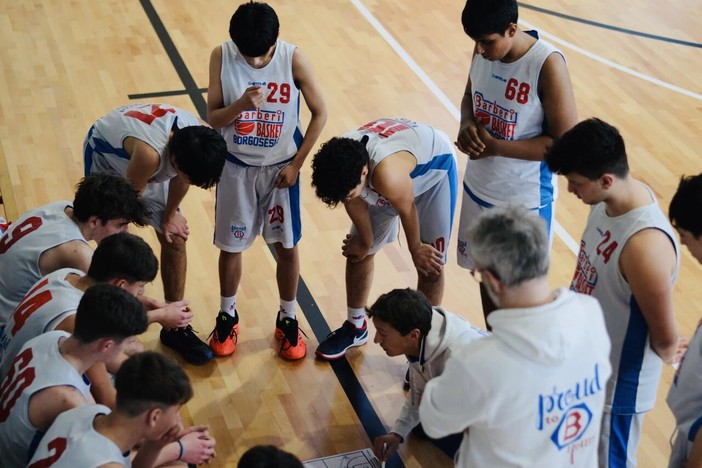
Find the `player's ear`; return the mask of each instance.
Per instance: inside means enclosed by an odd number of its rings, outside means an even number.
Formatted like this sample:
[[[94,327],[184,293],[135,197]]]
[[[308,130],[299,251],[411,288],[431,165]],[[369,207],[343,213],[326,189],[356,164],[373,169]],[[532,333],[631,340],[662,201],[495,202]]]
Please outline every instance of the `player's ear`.
[[[146,421],[149,427],[153,428],[157,426],[160,417],[162,412],[160,408],[156,406],[147,411],[146,416]]]
[[[604,174],[600,179],[600,184],[602,188],[602,189],[607,190],[612,187],[614,177],[610,174]]]

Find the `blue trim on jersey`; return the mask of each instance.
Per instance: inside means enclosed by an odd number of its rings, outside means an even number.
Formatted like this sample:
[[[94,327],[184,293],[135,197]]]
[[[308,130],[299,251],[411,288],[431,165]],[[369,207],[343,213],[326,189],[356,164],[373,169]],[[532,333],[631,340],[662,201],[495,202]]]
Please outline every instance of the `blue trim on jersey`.
[[[299,127],[296,127],[293,137],[295,143],[298,150],[301,146],[303,139],[303,135]]]
[[[92,156],[94,151],[90,144],[90,141],[95,128],[94,124],[90,129],[84,143],[84,153],[83,157],[84,163],[84,176],[90,175],[90,170],[92,166],[93,159]]]
[[[553,202],[551,202],[542,207],[538,208],[538,213],[541,218],[545,220],[547,230],[547,234],[550,241],[551,233],[551,225],[553,218]]]
[[[102,139],[93,137],[95,127],[93,126],[90,130],[86,139],[84,151],[84,166],[85,176],[89,175],[92,164],[92,159],[93,153],[99,153],[105,155],[113,155],[126,160],[131,160],[131,155],[123,148],[116,148],[106,141]]]
[[[701,417],[696,420],[692,424],[688,433],[688,439],[690,442],[694,442],[698,432],[702,426],[702,417]]]
[[[631,428],[632,421],[634,414],[621,415],[617,414],[610,414],[610,434],[608,452],[608,466],[611,468],[626,468],[627,464],[627,451]]]
[[[550,171],[546,162],[543,160],[540,164],[540,207],[550,203],[554,201],[554,188],[552,179],[553,173]]]
[[[477,197],[468,187],[464,181],[463,186],[464,190],[466,193],[475,203],[484,208],[494,208],[494,205],[491,204]]]
[[[630,301],[630,314],[626,332],[623,343],[617,375],[617,380],[612,403],[612,412],[623,413],[635,413],[639,379],[649,334],[648,327],[635,297],[631,294]]]
[[[455,168],[455,161],[454,156],[450,153],[446,154],[434,156],[428,163],[422,164],[418,164],[410,174],[410,177],[413,179],[425,174],[431,170],[439,170],[450,171],[452,167]]]
[[[290,211],[293,235],[293,245],[297,244],[301,238],[302,233],[300,207],[300,178],[298,174],[296,182],[288,188],[290,199]]]
[[[456,204],[457,206],[458,186],[458,173],[455,158],[451,155],[452,162],[451,166],[448,170],[448,175],[450,187],[450,201],[451,205],[450,228],[452,231],[453,226]],[[446,253],[448,252],[448,248],[446,248]],[[446,254],[445,259],[446,261]]]

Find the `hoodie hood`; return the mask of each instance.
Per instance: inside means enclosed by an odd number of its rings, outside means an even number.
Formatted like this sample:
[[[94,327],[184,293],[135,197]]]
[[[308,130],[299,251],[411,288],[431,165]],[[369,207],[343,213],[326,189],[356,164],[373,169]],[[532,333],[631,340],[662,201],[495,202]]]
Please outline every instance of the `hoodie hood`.
[[[423,348],[420,357],[420,364],[423,365],[431,362],[439,356],[456,341],[465,336],[469,335],[472,337],[463,341],[470,341],[480,336],[488,336],[489,332],[472,326],[467,320],[462,317],[452,313],[441,307],[433,307],[431,328],[424,340]]]

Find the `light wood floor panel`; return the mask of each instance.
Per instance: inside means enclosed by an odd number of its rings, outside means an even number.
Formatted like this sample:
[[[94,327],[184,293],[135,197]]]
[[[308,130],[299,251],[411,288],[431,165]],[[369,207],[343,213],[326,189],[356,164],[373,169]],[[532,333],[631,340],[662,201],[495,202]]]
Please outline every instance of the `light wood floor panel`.
[[[49,201],[72,197],[73,187],[82,174],[82,141],[93,120],[127,101],[130,95],[183,90],[183,84],[138,1],[68,2],[49,0],[40,3],[2,1],[0,32],[0,141],[8,168],[0,167],[0,184],[9,217]],[[454,105],[447,109],[361,14],[351,1],[290,0],[271,2],[281,18],[281,37],[298,45],[309,58],[325,91],[330,118],[320,140],[324,140],[378,117],[400,115],[434,125],[454,137],[458,126],[454,113],[460,104],[473,45],[460,28],[461,1],[369,0],[361,2]],[[213,466],[232,466],[249,445],[271,443],[308,458],[361,448],[370,442],[330,366],[311,357],[318,343],[303,313],[299,314],[301,325],[309,334],[307,359],[294,364],[278,359],[272,334],[277,301],[275,262],[262,241],[244,254],[245,275],[238,294],[242,320],[241,345],[234,356],[199,367],[187,366],[197,395],[183,410],[184,420],[210,424],[218,443],[219,456]],[[566,54],[581,117],[598,116],[618,126],[626,139],[634,173],[652,186],[666,209],[681,174],[702,172],[696,143],[702,133],[701,99],[660,87],[559,44]],[[701,49],[639,37],[567,20],[521,7],[520,19],[599,57],[695,93],[700,93]],[[300,244],[302,276],[327,322],[333,329],[345,319],[344,264],[339,248],[349,224],[343,209],[329,210],[313,197],[308,166],[302,172],[303,239]],[[620,2],[557,0],[529,2],[536,6],[611,25],[698,43],[702,5],[694,0],[666,4],[649,0]],[[228,20],[239,2],[216,0],[153,0],[154,7],[199,89],[207,87],[209,54],[214,46],[227,39]],[[217,249],[211,244],[214,206],[213,193],[193,188],[183,204],[191,229],[187,293],[197,314],[193,325],[204,338],[209,333],[218,304]],[[348,354],[350,364],[383,424],[391,426],[402,405],[401,379],[405,369],[404,360],[387,358],[379,347],[372,344]],[[672,378],[672,369],[665,368],[657,406],[646,419],[639,457],[641,467],[663,466],[668,455],[668,438],[674,423],[663,399]],[[416,277],[403,239],[377,255],[375,280],[370,301],[390,288],[416,285]],[[689,337],[698,321],[702,293],[697,286],[700,268],[685,251],[674,303],[681,331]],[[469,275],[454,264],[455,240],[450,245],[451,262],[448,266],[445,305],[478,325],[482,324],[477,288]],[[588,209],[566,191],[562,180],[556,218],[572,239],[578,243]],[[428,443],[412,439],[401,450],[406,466],[450,466],[450,461]],[[571,277],[576,256],[562,239],[555,238],[550,278],[553,285],[567,285]],[[192,99],[187,95],[151,99],[196,111]],[[146,347],[160,349],[155,326],[145,336]],[[159,246],[151,230],[139,231],[156,250]],[[148,290],[157,297],[162,291],[159,279]],[[466,159],[461,155],[458,162],[462,172]]]

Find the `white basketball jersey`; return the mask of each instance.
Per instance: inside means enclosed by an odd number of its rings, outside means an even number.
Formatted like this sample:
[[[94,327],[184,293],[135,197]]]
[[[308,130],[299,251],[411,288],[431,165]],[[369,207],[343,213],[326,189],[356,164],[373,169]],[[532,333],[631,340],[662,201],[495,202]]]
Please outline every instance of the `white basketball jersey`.
[[[92,402],[89,383],[78,372],[61,354],[59,348],[59,340],[71,335],[62,331],[51,331],[30,340],[13,361],[12,365],[0,388],[0,456],[3,468],[24,468],[33,454],[29,451],[36,443],[35,437],[42,437],[37,428],[30,421],[28,411],[29,399],[36,393],[47,388],[57,386],[70,386],[76,388],[83,396],[87,402]]]
[[[41,440],[27,468],[42,468],[51,467],[56,468],[97,467],[110,463],[115,463],[127,467],[131,467],[131,461],[129,455],[122,454],[118,446],[111,440],[98,432],[94,428],[94,421],[97,415],[107,415],[111,413],[108,407],[101,405],[85,405],[67,411],[59,415]]]
[[[702,322],[700,322],[675,375],[667,397],[667,403],[675,417],[677,426],[688,426],[702,416],[702,333],[701,328]]]
[[[553,53],[563,54],[550,44],[538,39],[524,56],[512,63],[485,60],[480,54],[473,57],[470,73],[474,118],[481,123],[494,138],[505,140],[519,140],[532,138],[545,133],[544,109],[538,93],[538,86],[541,69],[546,59]],[[556,178],[543,161],[531,161],[495,156],[477,160],[468,160],[463,181],[475,195],[484,201],[496,206],[521,205],[534,209],[548,204],[555,200],[557,191]]]
[[[226,161],[251,166],[269,166],[288,160],[296,154],[303,138],[299,113],[300,93],[294,81],[292,69],[293,54],[297,47],[278,39],[272,59],[265,67],[258,69],[251,67],[245,60],[232,40],[222,43],[221,83],[224,106],[228,106],[240,98],[249,87],[256,86],[263,88],[265,99],[260,108],[248,110],[241,113],[232,124],[221,129],[230,155]]]
[[[607,399],[605,408],[616,414],[631,414],[649,411],[654,405],[663,362],[651,346],[648,326],[626,280],[623,276],[618,265],[621,252],[630,237],[643,229],[654,228],[663,231],[670,239],[676,251],[676,267],[671,283],[676,281],[680,263],[679,247],[671,225],[661,210],[653,194],[649,189],[653,202],[617,217],[611,217],[606,214],[604,202],[594,205],[591,209],[581,242],[577,266],[570,289],[597,297],[603,309],[607,328],[612,342],[611,354],[612,376],[607,385]]]
[[[63,210],[67,207],[72,207],[72,203],[68,201],[59,201],[27,212],[15,222],[9,228],[0,239],[0,327],[6,323],[23,297],[42,276],[39,267],[39,259],[43,252],[70,241],[79,240],[87,243],[77,224],[68,217]]]
[[[169,105],[161,104],[146,104],[140,103],[121,107],[112,111],[95,122],[86,141],[95,151],[92,156],[92,164],[85,169],[93,173],[107,171],[113,171],[125,177],[131,156],[123,147],[124,140],[128,137],[133,137],[146,143],[160,154],[160,163],[158,168],[151,176],[148,182],[164,182],[174,178],[177,174],[170,161],[167,146],[172,131],[189,126],[196,126],[201,125],[199,119],[189,112]]]
[[[370,157],[370,165],[367,179],[367,184],[360,196],[368,205],[381,206],[390,203],[372,188],[371,180],[374,170],[384,159],[399,152],[406,151],[412,154],[416,160],[416,166],[410,175],[412,179],[414,194],[415,198],[431,189],[448,176],[449,171],[455,166],[455,153],[445,151],[446,146],[441,144],[447,139],[444,134],[427,125],[401,118],[384,118],[369,123],[356,130],[347,133],[342,136],[360,141],[364,136],[368,137],[366,148]],[[444,139],[440,143],[437,139]]]
[[[86,274],[78,270],[65,267],[45,276],[34,285],[15,310],[5,327],[0,333],[0,381],[4,378],[16,355],[29,340],[51,330],[66,317],[75,313],[83,293],[68,282],[66,278],[72,274],[82,276]]]

